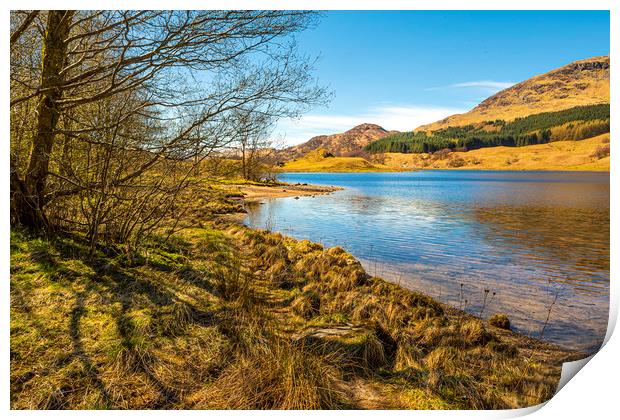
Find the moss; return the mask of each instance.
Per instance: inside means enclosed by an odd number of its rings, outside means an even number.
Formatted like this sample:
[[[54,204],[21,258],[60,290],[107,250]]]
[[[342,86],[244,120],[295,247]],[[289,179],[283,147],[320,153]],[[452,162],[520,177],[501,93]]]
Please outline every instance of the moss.
[[[427,389],[422,387],[416,387],[407,389],[398,395],[399,401],[405,409],[420,410],[448,410],[453,408],[450,404]]]
[[[343,324],[346,324],[350,322],[350,318],[346,314],[340,313],[332,313],[316,316],[309,320],[306,324],[308,326],[314,326],[316,327]]]

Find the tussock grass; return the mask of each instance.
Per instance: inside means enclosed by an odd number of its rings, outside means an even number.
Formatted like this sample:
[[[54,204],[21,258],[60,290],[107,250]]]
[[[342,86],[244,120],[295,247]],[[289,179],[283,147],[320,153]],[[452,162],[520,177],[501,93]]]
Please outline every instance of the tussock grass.
[[[214,383],[196,397],[198,407],[224,409],[330,409],[347,408],[342,387],[342,373],[332,364],[327,363],[328,356],[315,354],[303,348],[282,341],[278,341],[267,347],[257,347],[242,355],[224,371]]]
[[[316,290],[312,288],[307,288],[296,297],[292,302],[290,306],[293,312],[302,317],[308,319],[312,318],[320,313],[320,297]]]
[[[397,341],[397,347],[394,364],[394,368],[396,371],[411,370],[419,371],[424,370],[424,365],[422,360],[424,354],[423,349],[419,347],[417,340],[409,334],[402,332],[402,336]]]

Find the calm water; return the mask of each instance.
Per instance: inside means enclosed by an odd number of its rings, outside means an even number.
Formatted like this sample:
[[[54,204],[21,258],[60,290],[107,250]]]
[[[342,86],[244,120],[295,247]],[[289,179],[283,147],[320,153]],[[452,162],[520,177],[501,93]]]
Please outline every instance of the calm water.
[[[609,302],[609,173],[469,171],[421,171],[397,173],[328,174],[318,173],[281,175],[282,181],[341,186],[346,189],[326,196],[271,199],[249,208],[246,225],[270,229],[298,238],[320,242],[327,246],[340,245],[360,259],[367,271],[476,314],[482,310],[486,288],[489,292],[483,316],[499,312],[507,313],[516,330],[538,338],[549,314],[543,338],[571,348],[590,351],[598,348],[606,332]]]

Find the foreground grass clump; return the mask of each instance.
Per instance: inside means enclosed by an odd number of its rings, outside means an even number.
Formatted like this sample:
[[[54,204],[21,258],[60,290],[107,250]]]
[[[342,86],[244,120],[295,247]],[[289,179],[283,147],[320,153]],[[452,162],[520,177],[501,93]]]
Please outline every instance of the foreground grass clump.
[[[242,354],[224,370],[214,384],[198,395],[196,399],[207,408],[226,409],[335,409],[348,407],[342,389],[342,372],[332,363],[328,363],[330,359],[308,351],[302,347],[276,340],[268,346],[257,346]]]
[[[483,323],[477,319],[443,306],[429,297],[367,275],[357,260],[340,248],[324,249],[321,245],[225,223],[184,230],[182,236],[148,238],[141,258],[133,258],[130,265],[124,255],[103,247],[90,256],[88,246],[78,235],[59,235],[48,240],[17,230],[11,234],[11,408],[238,408],[242,409],[391,408],[510,408],[538,404],[552,396],[559,378],[561,362],[576,355]]]

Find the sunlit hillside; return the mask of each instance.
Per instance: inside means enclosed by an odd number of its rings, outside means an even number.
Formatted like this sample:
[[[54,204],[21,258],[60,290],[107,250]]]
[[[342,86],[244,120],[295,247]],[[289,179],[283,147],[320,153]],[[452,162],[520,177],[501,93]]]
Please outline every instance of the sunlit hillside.
[[[533,77],[504,90],[490,97],[468,112],[463,114],[456,114],[436,122],[418,127],[415,131],[424,131],[435,130],[452,126],[461,126],[491,120],[502,119],[507,121],[537,113],[561,110],[577,106],[604,103],[608,103],[610,96],[609,73],[610,63],[609,56],[600,56],[577,61],[544,74]]]
[[[324,149],[320,148],[309,153],[302,158],[296,159],[285,163],[281,170],[285,172],[355,172],[378,171],[390,171],[395,169],[381,164],[372,163],[361,157],[335,157]]]
[[[504,170],[572,170],[595,171],[609,171],[610,163],[609,150],[609,134],[604,134],[586,140],[574,141],[561,141],[521,147],[506,147],[502,146],[478,149],[465,152],[453,152],[432,155],[425,153],[414,154],[394,153],[386,153],[384,163],[388,166],[402,170],[421,169],[481,169]]]

